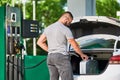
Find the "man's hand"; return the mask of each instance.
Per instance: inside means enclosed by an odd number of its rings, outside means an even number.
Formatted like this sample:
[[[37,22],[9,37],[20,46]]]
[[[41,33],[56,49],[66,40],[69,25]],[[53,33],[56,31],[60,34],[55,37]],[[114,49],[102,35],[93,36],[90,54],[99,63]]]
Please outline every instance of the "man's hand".
[[[84,54],[81,50],[79,46],[75,40],[76,39],[71,38],[73,39],[68,39],[68,41],[74,49],[76,53],[78,53],[81,57],[83,60],[88,60],[88,56]]]
[[[80,55],[83,60],[88,60],[88,56],[84,54],[82,54]]]

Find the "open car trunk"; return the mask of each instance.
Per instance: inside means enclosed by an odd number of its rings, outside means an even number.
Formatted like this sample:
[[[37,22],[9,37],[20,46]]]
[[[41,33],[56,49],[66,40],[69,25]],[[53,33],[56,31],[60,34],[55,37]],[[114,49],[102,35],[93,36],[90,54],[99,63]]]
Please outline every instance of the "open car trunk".
[[[79,21],[73,22],[70,26],[70,30],[71,28],[74,37],[80,46],[83,52],[89,56],[92,56],[94,60],[97,60],[98,64],[98,70],[96,74],[99,74],[103,72],[107,67],[109,63],[109,60],[112,55],[114,44],[114,43],[116,39],[116,37],[120,35],[120,27],[117,25],[110,23],[99,21],[97,18],[96,21],[90,21],[86,19],[79,19]],[[80,73],[79,68],[80,70],[79,62],[80,64],[81,58],[75,55],[72,55],[71,57],[71,61],[73,69],[73,73],[79,75]],[[76,54],[71,46],[69,46],[69,48],[70,52]],[[108,19],[115,21],[116,23],[120,23],[110,18]],[[120,46],[119,42],[118,45],[119,46]],[[104,37],[106,38],[103,38]]]

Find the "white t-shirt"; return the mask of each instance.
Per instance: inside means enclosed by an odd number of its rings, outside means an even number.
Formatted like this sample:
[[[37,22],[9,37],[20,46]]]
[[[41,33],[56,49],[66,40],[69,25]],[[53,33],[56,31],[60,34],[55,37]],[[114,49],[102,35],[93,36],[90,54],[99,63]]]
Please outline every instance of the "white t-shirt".
[[[49,54],[52,53],[61,53],[65,55],[68,55],[67,50],[67,39],[69,39],[73,38],[73,37],[72,33],[68,27],[59,22],[56,22],[52,24],[45,29],[43,33],[47,38],[48,50]]]

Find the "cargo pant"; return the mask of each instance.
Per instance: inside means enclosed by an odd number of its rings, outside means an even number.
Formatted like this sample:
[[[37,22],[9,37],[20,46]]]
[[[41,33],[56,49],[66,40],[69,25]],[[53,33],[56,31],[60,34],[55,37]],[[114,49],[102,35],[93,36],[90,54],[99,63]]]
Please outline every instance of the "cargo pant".
[[[48,53],[47,63],[49,70],[50,76],[50,80],[59,80],[59,77],[61,77],[61,80],[73,80],[73,76],[72,67],[70,61],[70,56],[68,55],[64,55],[60,53],[50,53],[49,55]]]

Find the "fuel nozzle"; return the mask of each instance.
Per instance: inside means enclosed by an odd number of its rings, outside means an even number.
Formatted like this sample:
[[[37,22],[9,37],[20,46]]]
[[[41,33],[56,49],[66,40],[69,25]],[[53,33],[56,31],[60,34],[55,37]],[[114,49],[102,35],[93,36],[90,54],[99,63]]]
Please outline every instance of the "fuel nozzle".
[[[14,46],[15,48],[16,53],[20,53],[21,50],[25,50],[25,48],[23,44],[23,43],[18,40],[15,40]]]

